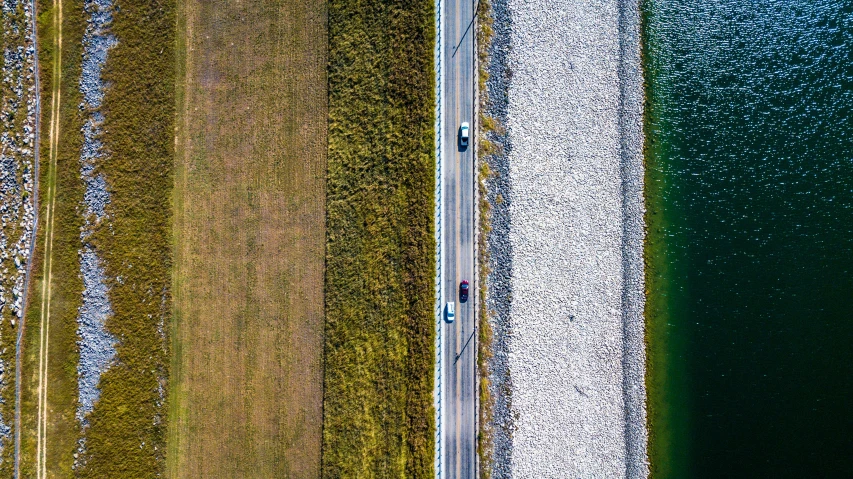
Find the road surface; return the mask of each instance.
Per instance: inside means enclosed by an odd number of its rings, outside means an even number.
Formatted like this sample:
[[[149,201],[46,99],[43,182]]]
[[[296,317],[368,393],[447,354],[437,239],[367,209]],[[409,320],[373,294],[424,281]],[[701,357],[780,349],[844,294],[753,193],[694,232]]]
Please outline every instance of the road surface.
[[[476,337],[472,338],[475,326],[474,241],[474,167],[473,163],[474,107],[474,28],[473,24],[474,4],[473,0],[445,0],[444,15],[444,50],[443,55],[444,81],[443,142],[444,146],[443,169],[444,192],[443,213],[443,263],[442,290],[444,301],[456,301],[456,319],[454,323],[443,322],[443,342],[444,356],[442,368],[442,430],[444,444],[442,458],[442,478],[474,478],[476,473],[476,366],[475,361]],[[459,147],[458,132],[462,122],[469,122],[472,128],[471,145],[464,149]],[[470,280],[470,301],[460,304],[458,296],[459,283],[464,279]]]

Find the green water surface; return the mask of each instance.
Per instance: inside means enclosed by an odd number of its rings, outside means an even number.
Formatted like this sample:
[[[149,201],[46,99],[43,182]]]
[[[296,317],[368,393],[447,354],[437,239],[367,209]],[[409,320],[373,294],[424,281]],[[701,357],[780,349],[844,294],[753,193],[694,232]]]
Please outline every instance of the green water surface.
[[[798,478],[853,477],[853,120],[853,1],[831,0],[645,0],[643,6],[644,59],[647,85],[647,248],[650,457],[655,478]]]

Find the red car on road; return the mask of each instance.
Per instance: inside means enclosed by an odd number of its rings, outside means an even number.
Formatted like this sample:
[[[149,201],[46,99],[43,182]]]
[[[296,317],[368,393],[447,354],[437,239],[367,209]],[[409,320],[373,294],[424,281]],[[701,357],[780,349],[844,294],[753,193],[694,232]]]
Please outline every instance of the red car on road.
[[[468,297],[469,289],[469,283],[467,280],[463,280],[460,284],[459,291],[459,302],[463,302],[467,301]]]

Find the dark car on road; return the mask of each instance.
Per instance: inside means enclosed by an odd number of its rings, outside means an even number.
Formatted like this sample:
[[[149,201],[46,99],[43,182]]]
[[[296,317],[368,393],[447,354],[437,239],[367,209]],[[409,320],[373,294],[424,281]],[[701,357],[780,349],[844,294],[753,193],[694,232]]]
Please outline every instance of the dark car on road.
[[[460,284],[459,291],[459,302],[463,302],[467,301],[469,292],[469,283],[467,280],[463,280]]]

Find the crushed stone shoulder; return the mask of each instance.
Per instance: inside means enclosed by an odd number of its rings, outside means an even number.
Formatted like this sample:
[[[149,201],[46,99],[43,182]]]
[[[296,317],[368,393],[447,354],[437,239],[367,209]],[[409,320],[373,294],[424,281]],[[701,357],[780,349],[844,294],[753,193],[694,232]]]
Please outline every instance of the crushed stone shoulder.
[[[492,134],[491,139],[501,144],[503,153],[487,159],[498,176],[488,182],[488,198],[492,205],[492,230],[489,240],[491,264],[488,298],[495,338],[491,384],[497,399],[492,429],[495,443],[493,477],[647,477],[648,471],[644,375],[645,362],[643,309],[644,303],[643,241],[642,82],[640,66],[639,9],[635,1],[597,0],[494,0],[495,36],[491,51],[488,113],[504,124],[505,134]]]

